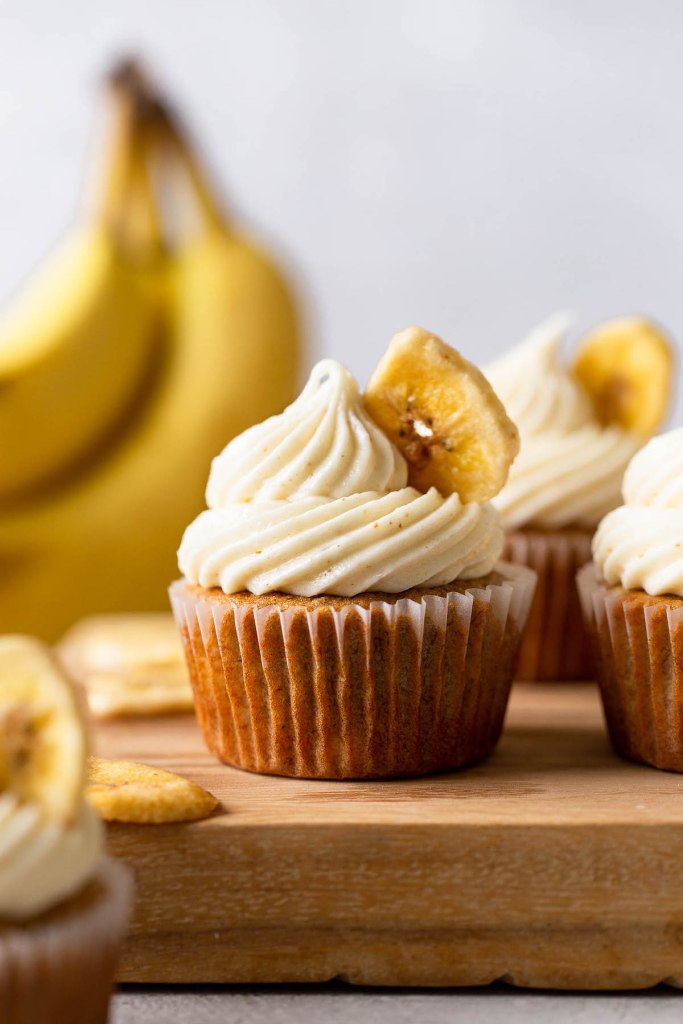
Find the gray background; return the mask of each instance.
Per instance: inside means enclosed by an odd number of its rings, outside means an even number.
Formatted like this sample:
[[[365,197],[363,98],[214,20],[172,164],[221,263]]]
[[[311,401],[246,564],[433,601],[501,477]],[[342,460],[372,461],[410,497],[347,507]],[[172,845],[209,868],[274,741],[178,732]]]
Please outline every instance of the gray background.
[[[64,228],[75,206],[93,117],[98,77],[112,56],[131,48],[146,54],[184,110],[244,224],[273,244],[299,280],[309,313],[310,357],[323,352],[343,359],[364,380],[394,330],[416,321],[437,331],[480,363],[516,341],[536,322],[559,308],[577,312],[577,331],[621,311],[649,311],[683,339],[683,115],[683,6],[674,0],[205,0],[0,0],[0,298],[11,290]]]

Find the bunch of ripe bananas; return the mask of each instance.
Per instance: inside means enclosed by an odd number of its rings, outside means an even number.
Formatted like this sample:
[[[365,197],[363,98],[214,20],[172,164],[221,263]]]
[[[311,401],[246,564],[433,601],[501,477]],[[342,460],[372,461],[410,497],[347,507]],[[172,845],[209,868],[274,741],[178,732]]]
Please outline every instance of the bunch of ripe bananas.
[[[268,258],[228,222],[175,114],[136,64],[120,64],[107,81],[109,151],[101,166],[95,202],[0,318],[0,630],[29,632],[53,640],[82,615],[95,612],[156,610],[166,606],[165,588],[176,572],[175,552],[182,530],[201,508],[210,459],[238,432],[281,409],[293,397],[297,382],[298,324],[289,289]]]

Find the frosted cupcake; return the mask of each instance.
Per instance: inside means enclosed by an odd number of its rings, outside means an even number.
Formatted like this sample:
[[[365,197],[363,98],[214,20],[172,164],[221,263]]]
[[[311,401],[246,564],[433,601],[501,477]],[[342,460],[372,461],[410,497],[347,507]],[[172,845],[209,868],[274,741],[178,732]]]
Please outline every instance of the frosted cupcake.
[[[118,954],[131,908],[132,881],[126,868],[103,856],[103,833],[101,824],[83,798],[86,749],[82,721],[73,690],[52,662],[46,648],[27,637],[0,637],[0,1020],[5,1024],[83,1024],[105,1024]]]
[[[683,771],[683,428],[652,439],[632,460],[623,478],[623,504],[604,518],[593,540],[594,563],[581,570],[578,580],[587,625],[593,636],[596,667],[608,727],[614,748],[623,756],[669,770]]]
[[[252,771],[315,778],[355,778],[415,775],[451,769],[491,754],[502,727],[516,655],[533,588],[533,573],[498,562],[503,540],[498,512],[488,502],[463,502],[456,492],[445,497],[434,486],[422,492],[409,485],[407,460],[366,412],[354,379],[338,361],[319,362],[299,398],[281,414],[241,434],[213,461],[207,491],[208,508],[187,528],[178,554],[184,579],[171,586],[172,603],[184,641],[200,726],[210,749],[223,761]]]
[[[591,559],[591,539],[599,520],[619,503],[621,480],[628,461],[660,423],[667,408],[670,388],[671,349],[658,331],[645,321],[631,317],[606,323],[586,338],[572,367],[565,364],[559,352],[571,320],[562,314],[543,323],[525,342],[486,369],[486,373],[520,431],[521,450],[512,467],[507,484],[494,500],[506,530],[505,558],[533,568],[539,576],[516,676],[521,679],[544,680],[586,679],[592,674],[588,637],[584,629],[575,581],[576,571]]]

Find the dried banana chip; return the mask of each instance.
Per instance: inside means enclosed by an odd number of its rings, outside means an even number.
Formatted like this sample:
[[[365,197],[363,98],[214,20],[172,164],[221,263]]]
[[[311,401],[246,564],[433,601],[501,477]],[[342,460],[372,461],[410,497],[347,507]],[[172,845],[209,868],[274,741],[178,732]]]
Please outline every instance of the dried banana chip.
[[[366,409],[378,425],[401,451],[408,462],[410,484],[423,491],[434,485],[444,496],[457,491],[463,502],[484,502],[495,496],[505,484],[510,466],[519,450],[518,432],[489,383],[480,371],[439,338],[420,328],[411,327],[395,335],[372,377],[364,395]]]
[[[88,765],[88,781],[85,791],[86,798],[104,821],[143,824],[155,824],[193,821],[208,817],[218,805],[217,799],[201,787],[174,773],[137,762],[90,758]]]
[[[87,687],[88,701],[92,715],[99,718],[107,718],[131,716],[151,716],[177,713],[192,710],[193,702],[185,667],[180,670],[149,669],[137,676],[95,673],[88,676]]]
[[[193,706],[192,693],[182,647],[175,622],[170,614],[143,613],[145,614],[96,616],[82,620],[67,633],[58,646],[58,655],[70,674],[82,683],[86,691],[91,712],[99,718],[128,715],[154,715],[191,710]]]
[[[617,425],[647,439],[658,430],[667,415],[671,400],[674,365],[673,345],[665,334],[653,323],[641,317],[631,316],[607,321],[588,334],[579,347],[574,364],[574,373],[591,398],[598,418],[605,425]]]
[[[31,637],[16,635],[0,636],[0,791],[12,791],[22,800],[38,802],[48,816],[60,821],[69,821],[79,805],[84,778],[87,753],[80,696],[58,667],[47,645]]]

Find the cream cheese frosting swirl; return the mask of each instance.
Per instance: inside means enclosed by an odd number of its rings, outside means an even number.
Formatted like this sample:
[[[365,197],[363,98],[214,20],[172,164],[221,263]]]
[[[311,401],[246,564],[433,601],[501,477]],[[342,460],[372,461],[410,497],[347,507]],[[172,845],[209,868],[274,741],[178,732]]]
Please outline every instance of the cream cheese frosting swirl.
[[[407,465],[402,455],[363,409],[354,377],[340,363],[327,358],[316,365],[302,393],[284,412],[250,428],[233,440],[213,462],[206,495],[209,508],[218,508],[235,501],[287,499],[311,495],[336,498],[367,491],[383,492],[404,487],[407,481]]]
[[[518,347],[484,370],[520,432],[521,451],[511,468],[507,484],[494,501],[507,528],[533,525],[553,529],[575,525],[593,529],[606,512],[618,505],[622,475],[628,462],[640,445],[638,439],[620,428],[603,426],[596,419],[588,396],[559,358],[559,349],[571,321],[567,314],[558,314],[542,324]]]
[[[630,589],[641,589],[652,595],[672,594],[683,597],[683,427],[654,438],[632,458],[624,477],[623,486],[624,504],[608,514],[601,523],[593,541],[594,559],[607,583],[611,585],[619,584]]]
[[[318,363],[300,397],[281,414],[255,426],[231,442],[213,462],[207,490],[207,508],[185,531],[178,554],[180,569],[190,582],[232,593],[246,590],[256,595],[276,591],[305,596],[325,594],[352,596],[364,591],[398,592],[417,586],[438,586],[460,578],[475,578],[491,571],[502,549],[502,529],[497,511],[489,504],[462,503],[455,493],[446,499],[434,488],[424,494],[407,485],[407,466],[402,455],[364,411],[355,380],[343,366],[332,359]]]
[[[11,792],[0,793],[0,919],[23,920],[36,916],[76,894],[94,874],[102,852],[103,842],[103,825],[83,799],[76,819],[66,824],[48,818],[37,802],[23,803]]]

